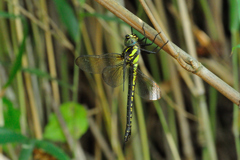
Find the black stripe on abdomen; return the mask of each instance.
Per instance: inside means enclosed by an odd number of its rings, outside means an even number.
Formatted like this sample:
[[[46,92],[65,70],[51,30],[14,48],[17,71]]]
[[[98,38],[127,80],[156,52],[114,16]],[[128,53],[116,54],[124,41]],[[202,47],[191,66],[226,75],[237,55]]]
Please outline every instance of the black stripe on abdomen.
[[[127,110],[127,121],[125,133],[124,141],[127,142],[131,135],[132,118],[133,107],[133,103],[135,88],[135,86],[134,73],[132,68],[130,68],[129,73],[129,82],[128,93]]]

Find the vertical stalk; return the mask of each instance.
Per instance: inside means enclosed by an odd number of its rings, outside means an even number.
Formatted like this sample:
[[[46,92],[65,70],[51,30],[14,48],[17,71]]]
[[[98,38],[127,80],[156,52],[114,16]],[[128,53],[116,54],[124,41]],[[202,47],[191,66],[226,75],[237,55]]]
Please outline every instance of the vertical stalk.
[[[231,46],[233,47],[240,43],[240,37],[239,39],[240,33],[239,29],[240,25],[240,10],[239,12],[240,5],[240,1],[238,0],[231,0],[230,2],[229,9],[230,21],[229,26],[231,33],[231,41],[232,45]],[[238,106],[234,104],[233,107],[233,132],[235,140],[236,149],[237,155],[238,160],[240,160],[240,148],[239,129],[239,106]],[[240,59],[240,55],[238,51],[234,49],[232,57],[233,68],[234,84],[234,88],[237,90],[239,90],[239,73]]]
[[[201,114],[201,118],[203,122],[202,124],[203,126],[205,138],[209,153],[209,158],[212,160],[216,160],[217,158],[215,145],[213,140],[211,128],[209,124],[209,116],[208,114],[206,101],[204,93],[205,93],[205,91],[202,80],[198,77],[195,75],[194,74],[193,79],[195,83],[196,89],[199,96],[197,97],[199,104]],[[197,58],[196,49],[193,36],[192,31],[191,21],[189,16],[187,12],[186,2],[183,0],[177,0],[179,7],[179,12],[180,14],[183,27],[184,34],[186,38],[186,42],[188,51],[194,58]]]
[[[217,30],[216,31],[217,26],[215,26],[213,15],[209,7],[207,0],[200,0],[200,4],[201,4],[203,10],[203,14],[205,14],[205,16],[207,24],[208,30],[210,32],[208,32],[213,39],[218,39],[218,35]]]
[[[22,74],[19,71],[16,75],[17,85],[17,92],[20,109],[21,113],[20,118],[21,132],[22,134],[26,134],[27,130],[27,122],[26,117],[27,119],[26,112],[26,105],[25,96],[23,80]],[[12,37],[11,36],[12,40],[14,53],[16,56],[18,52],[18,41],[16,31],[16,21],[14,20],[10,20],[11,33]],[[12,4],[8,4],[8,7],[9,13],[15,14],[14,11]]]
[[[238,160],[240,159],[240,149],[239,128],[239,106],[238,106],[234,104],[233,107],[233,132],[235,140],[236,149]],[[234,88],[237,89],[239,88],[239,76],[238,71],[239,73],[239,67],[238,67],[240,63],[238,61],[239,55],[235,50],[232,57],[233,67],[234,84]],[[238,31],[232,31],[232,46],[233,46],[237,45],[240,41],[239,35],[240,37],[240,35]]]
[[[210,87],[209,90],[209,106],[210,110],[209,112],[211,125],[212,131],[212,135],[214,139],[215,142],[216,136],[216,115],[217,99],[218,96],[216,95],[218,94],[216,89],[212,87]]]
[[[139,96],[135,96],[134,101],[135,99],[135,104],[136,104],[135,106],[137,115],[136,115],[138,119],[138,121],[137,119],[139,125],[140,135],[142,150],[143,159],[146,160],[150,160],[149,146],[148,144],[147,131],[145,122],[143,108],[141,107],[143,107]]]
[[[41,124],[40,126],[39,116],[37,110],[35,99],[32,86],[32,82],[31,79],[30,74],[26,73],[24,73],[24,78],[26,82],[26,89],[29,100],[30,109],[33,121],[32,120],[35,134],[35,136],[37,139],[41,139],[42,137]],[[16,19],[16,27],[18,43],[20,44],[23,38],[23,27],[20,19]],[[17,16],[19,13],[18,7],[19,3],[18,0],[14,0],[13,7],[14,5],[14,12]],[[22,58],[22,63],[23,67],[28,67],[27,57],[26,53]]]
[[[46,0],[41,0],[40,2],[40,6],[43,13],[41,14],[43,15],[42,20],[46,27],[45,36],[46,46],[47,50],[48,62],[50,73],[50,74],[53,78],[57,78],[57,74],[56,67],[55,59],[53,47],[52,38],[50,31],[49,23],[48,12],[47,7]],[[60,98],[58,85],[56,81],[52,81],[51,83],[52,87],[53,96],[56,103],[59,104],[60,104]]]
[[[181,159],[176,145],[170,131],[165,118],[164,114],[158,101],[154,101],[154,105],[156,110],[158,114],[158,116],[162,125],[166,138],[173,156],[174,160],[179,160]]]

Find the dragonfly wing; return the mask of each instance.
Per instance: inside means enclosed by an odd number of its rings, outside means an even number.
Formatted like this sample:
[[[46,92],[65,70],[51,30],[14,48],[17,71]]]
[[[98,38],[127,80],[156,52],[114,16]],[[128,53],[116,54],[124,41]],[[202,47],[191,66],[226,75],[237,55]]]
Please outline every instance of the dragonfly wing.
[[[156,82],[155,82],[150,78],[144,74],[138,69],[137,71],[136,86],[136,93],[143,98],[149,100],[156,100],[161,98],[160,89]]]
[[[104,68],[108,66],[112,66],[122,62],[123,61],[123,57],[122,59],[121,54],[115,53],[106,53],[108,54],[98,55],[83,55],[78,57],[75,61],[76,65],[81,69],[84,71],[96,74],[101,74]]]
[[[127,72],[126,67],[124,67],[123,63],[119,63],[118,65],[110,66],[105,67],[102,73],[103,80],[106,82],[104,83],[106,83],[112,87],[116,87],[122,84],[125,80],[125,78],[123,76],[123,71]]]

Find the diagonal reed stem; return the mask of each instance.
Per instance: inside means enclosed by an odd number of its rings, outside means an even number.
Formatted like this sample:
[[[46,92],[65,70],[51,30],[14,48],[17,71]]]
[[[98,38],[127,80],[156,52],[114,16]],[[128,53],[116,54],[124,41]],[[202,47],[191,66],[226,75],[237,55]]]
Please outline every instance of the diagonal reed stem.
[[[164,50],[169,54],[176,59],[177,59],[181,58],[178,61],[182,67],[183,67],[189,71],[190,70],[216,89],[234,103],[240,106],[240,93],[238,92],[206,68],[199,62],[181,49],[177,46],[171,42],[170,42],[162,49]],[[134,15],[125,8],[113,0],[94,0],[110,11],[118,17],[143,34],[143,32],[142,28],[143,22],[141,19]],[[152,28],[149,25],[145,24],[144,28],[148,39],[153,40],[155,35],[158,33]],[[161,47],[165,42],[161,39],[162,38],[157,37],[154,43]],[[173,47],[175,51],[171,52],[171,51],[171,47]],[[162,36],[165,33],[161,33]]]

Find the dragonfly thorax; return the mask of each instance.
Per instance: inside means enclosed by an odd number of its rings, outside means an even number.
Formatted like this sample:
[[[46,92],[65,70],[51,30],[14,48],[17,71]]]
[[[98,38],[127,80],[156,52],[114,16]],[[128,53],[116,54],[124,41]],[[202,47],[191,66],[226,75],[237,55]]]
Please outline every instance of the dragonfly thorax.
[[[138,39],[137,35],[133,34],[128,34],[125,36],[124,45],[128,47],[131,46],[135,45],[138,41]]]

